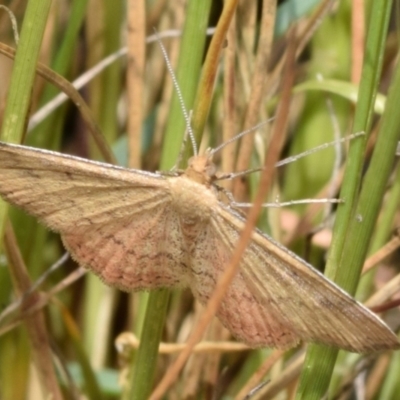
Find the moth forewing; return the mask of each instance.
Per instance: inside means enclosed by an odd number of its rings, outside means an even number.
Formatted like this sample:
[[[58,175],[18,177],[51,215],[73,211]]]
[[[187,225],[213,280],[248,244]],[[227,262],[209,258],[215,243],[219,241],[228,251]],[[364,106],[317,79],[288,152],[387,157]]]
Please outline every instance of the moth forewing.
[[[105,223],[114,219],[128,217],[147,208],[156,207],[160,202],[166,203],[170,194],[168,183],[163,175],[141,171],[133,170],[50,151],[3,143],[0,143],[0,164],[1,174],[0,191],[3,198],[40,219],[45,225],[61,233],[74,230],[77,225],[89,225]]]
[[[398,339],[388,327],[374,314],[309,264],[262,232],[255,230],[251,241],[242,258],[239,277],[245,281],[249,291],[273,318],[275,323],[279,322],[282,327],[281,335],[273,346],[284,347],[292,342],[292,336],[307,342],[314,342],[327,344],[355,352],[369,352],[399,347]],[[221,232],[221,239],[232,249],[245,223],[240,216],[224,206],[220,206],[216,232]],[[229,228],[232,233],[227,233]],[[286,332],[292,332],[291,336]]]

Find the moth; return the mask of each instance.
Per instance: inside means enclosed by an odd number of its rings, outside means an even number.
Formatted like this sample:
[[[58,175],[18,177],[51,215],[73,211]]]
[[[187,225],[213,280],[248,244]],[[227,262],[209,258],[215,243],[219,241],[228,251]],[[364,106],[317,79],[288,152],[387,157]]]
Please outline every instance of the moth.
[[[0,142],[0,194],[7,201],[36,217],[49,228],[59,233],[66,248],[78,263],[98,275],[105,284],[126,291],[189,287],[196,299],[205,304],[211,295],[219,277],[228,263],[245,223],[243,217],[221,198],[215,182],[215,168],[210,155],[196,156],[191,159],[187,168],[181,175],[171,176],[124,168],[49,151]],[[271,347],[286,348],[294,346],[300,341],[322,343],[355,352],[372,352],[399,347],[399,341],[392,331],[375,315],[306,262],[259,230],[254,230],[251,240],[242,257],[238,273],[231,284],[216,315],[235,337],[253,347]]]

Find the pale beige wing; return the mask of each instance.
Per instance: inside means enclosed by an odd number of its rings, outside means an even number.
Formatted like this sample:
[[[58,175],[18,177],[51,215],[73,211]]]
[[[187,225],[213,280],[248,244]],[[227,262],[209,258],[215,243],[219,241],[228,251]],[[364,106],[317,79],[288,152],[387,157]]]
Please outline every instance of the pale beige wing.
[[[300,338],[281,318],[277,318],[275,314],[261,303],[255,293],[251,291],[244,273],[240,270],[228,290],[217,312],[217,316],[226,328],[237,338],[254,347],[275,347],[286,348],[296,345]],[[219,227],[223,222],[219,217],[207,224],[198,236],[190,256],[191,260],[190,269],[193,278],[188,281],[194,295],[202,304],[206,304],[215,289],[215,285],[231,258],[234,246],[238,237],[236,232],[228,232],[226,226]]]
[[[7,201],[23,209],[52,229],[61,233],[64,243],[74,258],[82,265],[91,269],[108,284],[127,290],[181,285],[184,274],[181,270],[185,252],[181,249],[180,232],[170,206],[171,196],[167,180],[161,175],[117,167],[107,164],[90,161],[53,152],[15,145],[0,143],[0,194]]]
[[[98,224],[110,221],[115,218],[122,218],[133,213],[147,212],[168,203],[170,196],[170,189],[167,181],[162,175],[124,168],[49,151],[0,142],[0,195],[7,201],[33,215],[50,228],[59,232],[73,232],[77,226]]]
[[[108,285],[113,286],[125,291],[146,290],[164,287],[182,287],[187,285],[187,278],[188,270],[185,250],[182,246],[183,241],[177,216],[169,207],[161,206],[146,212],[135,210],[128,216],[111,220],[106,223],[92,225],[78,226],[75,231],[62,234],[62,239],[65,246],[77,261],[94,272]]]
[[[272,345],[279,347],[289,344],[295,338],[306,341],[325,344],[356,352],[377,351],[399,347],[398,339],[393,333],[379,318],[302,259],[260,232],[254,232],[252,240],[244,254],[236,281],[241,283],[242,298],[251,298],[260,310],[260,318],[263,312],[267,317],[267,325],[271,320],[278,326],[277,331],[268,333],[276,340]],[[240,217],[221,205],[212,221],[214,234],[228,251],[231,254],[245,223]],[[261,342],[247,341],[253,345],[264,345]],[[270,339],[264,344],[271,345]],[[276,329],[271,324],[270,329]]]

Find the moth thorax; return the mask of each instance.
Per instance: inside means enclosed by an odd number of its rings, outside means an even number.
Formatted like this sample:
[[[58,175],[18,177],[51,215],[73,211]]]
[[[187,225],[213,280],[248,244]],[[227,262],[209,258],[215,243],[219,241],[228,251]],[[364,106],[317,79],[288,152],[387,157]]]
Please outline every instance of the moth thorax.
[[[173,197],[173,206],[181,217],[183,221],[185,221],[189,224],[208,220],[218,203],[217,199],[211,188],[209,188],[204,185],[197,183],[184,175],[178,178],[174,178],[170,179],[171,189],[171,193]]]

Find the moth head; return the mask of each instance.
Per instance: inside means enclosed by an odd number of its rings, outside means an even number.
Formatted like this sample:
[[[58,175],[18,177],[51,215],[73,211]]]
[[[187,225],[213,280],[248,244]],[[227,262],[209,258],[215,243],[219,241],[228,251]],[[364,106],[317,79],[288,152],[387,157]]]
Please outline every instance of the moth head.
[[[212,160],[211,155],[207,153],[204,155],[191,157],[188,162],[188,166],[184,174],[190,179],[207,186],[211,185],[216,178],[216,167]]]

